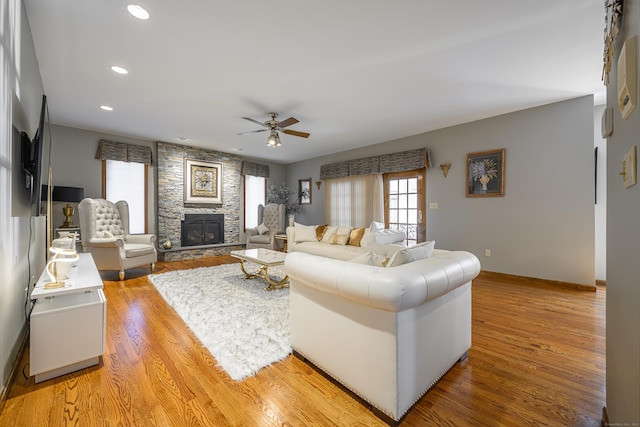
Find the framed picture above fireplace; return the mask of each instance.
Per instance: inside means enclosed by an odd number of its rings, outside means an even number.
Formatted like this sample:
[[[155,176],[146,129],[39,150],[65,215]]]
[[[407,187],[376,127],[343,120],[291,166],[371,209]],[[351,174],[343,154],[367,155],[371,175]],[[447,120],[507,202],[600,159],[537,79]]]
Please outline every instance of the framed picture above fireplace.
[[[222,204],[222,195],[223,167],[222,163],[215,163],[191,159],[185,159],[184,174],[184,203],[215,204]]]

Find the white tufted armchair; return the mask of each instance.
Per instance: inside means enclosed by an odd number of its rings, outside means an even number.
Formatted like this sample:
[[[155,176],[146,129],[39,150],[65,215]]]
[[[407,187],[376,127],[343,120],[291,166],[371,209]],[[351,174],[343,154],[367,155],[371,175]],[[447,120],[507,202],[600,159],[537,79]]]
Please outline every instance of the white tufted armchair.
[[[91,253],[96,264],[98,270],[119,270],[119,280],[124,280],[126,269],[149,264],[152,272],[157,259],[157,252],[155,246],[156,236],[149,234],[129,234],[129,209],[126,201],[120,201],[114,204],[108,200],[84,198],[78,206],[83,252]]]
[[[270,203],[264,206],[261,203],[258,207],[258,221],[259,227],[245,230],[247,234],[246,243],[246,248],[265,248],[278,250],[278,244],[275,238],[275,234],[285,234],[285,204]],[[268,229],[261,234],[258,230],[262,224]]]

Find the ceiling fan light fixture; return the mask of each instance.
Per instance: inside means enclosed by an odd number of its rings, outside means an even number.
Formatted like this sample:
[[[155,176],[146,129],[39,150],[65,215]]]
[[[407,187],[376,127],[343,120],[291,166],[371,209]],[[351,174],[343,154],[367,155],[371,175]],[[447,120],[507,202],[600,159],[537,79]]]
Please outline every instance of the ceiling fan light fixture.
[[[266,144],[270,147],[277,147],[281,146],[281,142],[279,136],[275,130],[272,130],[271,133],[267,139]]]

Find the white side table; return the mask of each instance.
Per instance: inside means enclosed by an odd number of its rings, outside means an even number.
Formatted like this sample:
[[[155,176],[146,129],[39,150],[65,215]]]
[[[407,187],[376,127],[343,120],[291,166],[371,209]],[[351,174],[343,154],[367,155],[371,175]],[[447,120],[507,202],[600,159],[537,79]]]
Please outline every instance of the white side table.
[[[81,253],[79,258],[77,267],[73,267],[64,287],[55,289],[45,289],[44,284],[49,280],[46,270],[42,273],[31,294],[31,299],[35,300],[30,322],[30,374],[35,376],[36,383],[98,364],[100,356],[106,351],[106,299],[103,292],[103,283],[90,253]]]

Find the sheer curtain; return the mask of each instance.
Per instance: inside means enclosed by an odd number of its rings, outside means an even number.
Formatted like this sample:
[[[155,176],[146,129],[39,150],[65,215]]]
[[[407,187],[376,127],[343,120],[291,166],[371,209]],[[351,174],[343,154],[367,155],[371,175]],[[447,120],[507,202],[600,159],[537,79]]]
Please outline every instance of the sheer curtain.
[[[367,226],[373,221],[383,222],[383,182],[381,174],[373,174],[331,179],[325,180],[325,216],[328,224],[347,227]]]

